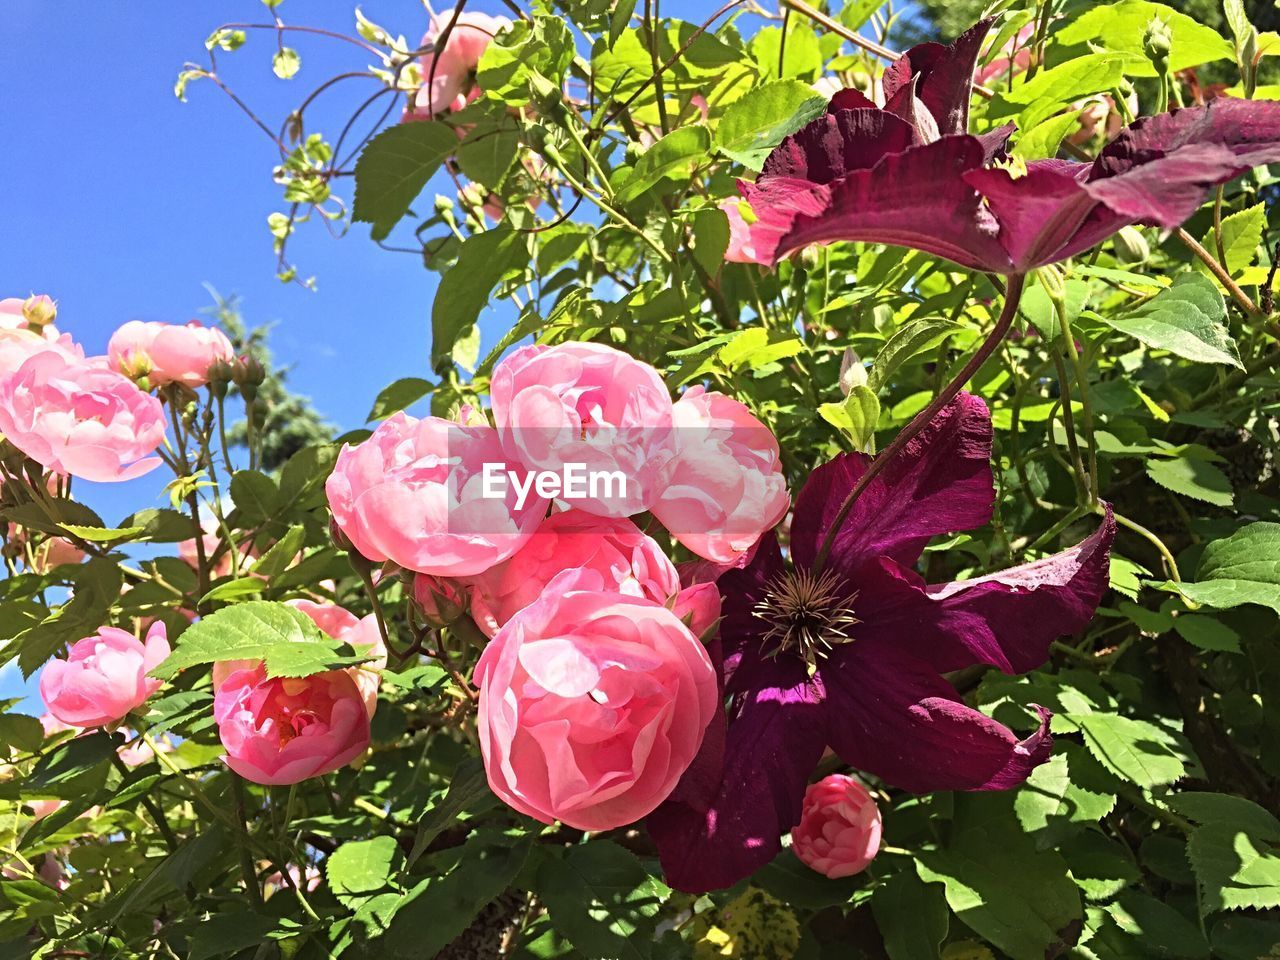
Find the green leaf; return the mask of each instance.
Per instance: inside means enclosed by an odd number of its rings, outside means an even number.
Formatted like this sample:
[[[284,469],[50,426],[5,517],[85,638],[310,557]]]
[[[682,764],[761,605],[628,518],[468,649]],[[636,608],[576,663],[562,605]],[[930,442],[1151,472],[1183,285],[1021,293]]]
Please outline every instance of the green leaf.
[[[851,30],[858,31],[870,20],[872,16],[887,0],[848,0],[840,10],[839,19],[842,24]]]
[[[74,536],[90,542],[106,543],[118,540],[127,540],[136,538],[146,530],[144,526],[134,526],[118,528],[108,528],[85,526],[70,524],[62,524],[62,528]]]
[[[472,180],[489,187],[497,187],[515,160],[520,145],[520,131],[513,126],[500,127],[490,125],[476,127],[457,148],[457,161],[463,173]]]
[[[1041,833],[1036,838],[1037,848],[1051,847],[1082,825],[1098,821],[1114,808],[1116,798],[1113,794],[1093,791],[1072,781],[1068,752],[1064,751],[1056,754],[1048,761],[1036,767],[1014,796],[1015,813],[1024,830],[1030,833]]]
[[[395,381],[383,389],[378,395],[366,419],[367,422],[383,419],[408,407],[431,393],[436,385],[430,381],[415,377],[406,377]]]
[[[357,898],[383,890],[392,885],[392,879],[403,861],[403,855],[394,837],[379,836],[369,840],[351,841],[343,844],[325,860],[325,870],[330,888],[337,897],[349,906],[348,899]]]
[[[66,524],[101,528],[106,525],[93,510],[79,502],[63,498],[52,498],[47,502],[6,505],[3,513],[7,520],[28,529],[53,535],[62,535]]]
[[[189,515],[170,509],[145,509],[137,512],[121,522],[120,527],[125,528],[137,526],[143,529],[143,539],[159,543],[174,543],[194,537],[196,530],[195,524]]]
[[[1186,774],[1182,757],[1175,750],[1176,740],[1172,735],[1151,723],[1114,714],[1093,713],[1088,715],[1073,714],[1065,715],[1082,733],[1090,753],[1112,773],[1146,788],[1174,782]]]
[[[730,231],[727,216],[717,208],[708,207],[692,212],[688,217],[691,234],[690,249],[695,260],[711,278],[718,275],[724,262],[724,255],[730,239]]]
[[[200,920],[193,930],[190,945],[189,960],[210,960],[231,955],[250,948],[256,948],[268,940],[270,934],[275,931],[281,921],[252,912],[246,907],[241,905],[232,908],[230,912],[213,914]]]
[[[245,576],[223,582],[209,590],[201,599],[202,604],[216,601],[226,603],[235,602],[248,597],[258,596],[266,590],[268,584],[261,577]]]
[[[913,872],[903,871],[890,877],[888,881],[877,887],[871,899],[872,911],[883,940],[885,950],[891,960],[938,960],[940,943],[948,934],[949,916],[942,886],[923,883]]]
[[[668,178],[682,180],[687,179],[695,163],[704,158],[710,148],[710,136],[705,126],[696,124],[676,129],[653,144],[636,162],[630,174],[618,189],[616,198],[619,203],[628,203],[657,186],[660,181]]]
[[[28,776],[0,785],[0,796],[12,798],[20,793],[24,796],[49,796],[68,798],[90,793],[101,784],[107,772],[110,759],[122,741],[103,730],[73,738],[62,743],[42,755]]]
[[[241,520],[251,525],[258,524],[275,516],[280,508],[280,496],[275,482],[264,474],[253,470],[239,470],[232,476],[230,491],[233,502],[242,515]]]
[[[410,861],[414,860],[444,829],[456,823],[462,814],[485,799],[497,801],[488,785],[487,775],[479,758],[471,757],[462,761],[454,771],[443,798],[423,814],[418,815],[419,824]]]
[[[1150,347],[1167,351],[1196,362],[1227,364],[1244,369],[1236,346],[1225,326],[1226,311],[1222,295],[1210,280],[1196,273],[1185,273],[1179,275],[1170,286],[1123,316],[1102,314],[1101,319],[1114,329],[1138,340]]]
[[[1177,585],[1177,590],[1193,602],[1218,609],[1225,609],[1248,603],[1266,606],[1280,614],[1280,524],[1258,521],[1245,526],[1228,537],[1209,543],[1202,554],[1196,581]]]
[[[529,255],[525,236],[504,224],[493,229],[471,235],[459,248],[457,260],[442,276],[432,307],[432,359],[436,369],[447,368],[452,361],[452,353],[455,343],[477,320],[495,287],[507,272],[527,264]]]
[[[3,713],[0,717],[0,744],[28,753],[38,750],[42,744],[44,737],[43,726],[38,718],[21,714]]]
[[[1100,43],[1110,50],[1127,54],[1126,73],[1136,76],[1155,76],[1155,71],[1143,49],[1143,39],[1147,26],[1154,17],[1158,17],[1168,25],[1172,34],[1169,69],[1173,72],[1222,59],[1234,59],[1233,47],[1216,30],[1169,6],[1145,0],[1122,0],[1118,3],[1096,4],[1066,24],[1054,37],[1064,45]]]
[[[156,677],[169,680],[184,668],[221,661],[243,659],[265,661],[268,677],[302,677],[329,670],[343,668],[364,662],[369,658],[351,647],[324,634],[307,615],[285,604],[266,601],[250,601],[222,609],[202,618],[182,634],[173,653],[151,673]]]
[[[390,127],[376,136],[366,145],[356,163],[354,204],[352,214],[354,220],[371,223],[373,240],[383,240],[408,211],[410,205],[447,158],[458,149],[457,135],[452,127],[433,121],[419,121]]]
[[[1109,900],[1127,887],[1141,880],[1142,874],[1132,855],[1124,846],[1096,831],[1084,831],[1068,839],[1058,848],[1066,860],[1074,880],[1089,901]]]
[[[1004,90],[990,103],[989,116],[994,119],[1016,114],[1020,115],[1020,124],[1034,125],[1045,117],[1057,112],[1058,105],[1072,102],[1092,94],[1109,91],[1118,85],[1124,75],[1126,56],[1104,53],[1093,53],[1066,61],[1048,70],[1042,71],[1029,81],[1017,84],[1010,90]]]
[[[1199,614],[1184,614],[1174,619],[1174,627],[1177,633],[1194,646],[1202,651],[1241,653],[1240,636],[1235,630],[1213,617]]]
[[[273,55],[272,64],[273,74],[282,79],[290,79],[295,76],[300,68],[300,57],[297,51],[288,47],[282,47]]]
[[[722,154],[754,171],[760,170],[765,158],[783,139],[823,113],[826,108],[826,100],[806,84],[796,80],[776,80],[756,87],[727,107],[715,131],[714,145]]]
[[[552,926],[587,958],[645,958],[651,955],[652,919],[670,891],[664,884],[650,876],[632,853],[607,840],[594,840],[587,844],[571,848],[565,856],[547,856],[538,868],[533,887],[546,906]]]
[[[913,319],[895,330],[878,352],[868,372],[867,385],[871,390],[877,393],[890,382],[893,375],[904,363],[920,353],[935,347],[959,330],[960,326],[952,321],[921,319]]]
[[[1146,472],[1151,479],[1172,492],[1223,507],[1231,506],[1235,500],[1230,481],[1220,469],[1206,460],[1181,456],[1175,459],[1153,458],[1148,460]]]
[[[1136,891],[1128,891],[1120,896],[1117,902],[1107,910],[1123,932],[1129,936],[1151,956],[1185,958],[1192,960],[1209,957],[1209,946],[1198,926],[1169,905],[1147,894]]]
[[[1222,221],[1223,246],[1225,255],[1225,266],[1230,275],[1236,276],[1253,264],[1266,227],[1266,217],[1265,204],[1261,203],[1225,217]],[[1212,228],[1201,240],[1202,245],[1216,255],[1217,247]],[[1194,268],[1208,278],[1213,276],[1206,265],[1199,260],[1194,260]]]
[[[1042,121],[1021,135],[1012,148],[1012,155],[1024,161],[1052,158],[1056,155],[1064,138],[1078,129],[1080,125],[1079,110],[1071,110],[1065,113]]]
[[[880,403],[875,393],[866,385],[855,385],[842,403],[823,403],[818,408],[819,414],[848,437],[854,449],[861,452],[869,452],[880,417]]]
[[[861,885],[858,878],[829,879],[802,862],[791,850],[785,849],[752,876],[752,884],[791,907],[817,911],[849,903]]]
[[[1168,806],[1177,813],[1195,822],[1205,824],[1215,823],[1236,826],[1254,835],[1268,839],[1280,841],[1280,820],[1264,808],[1244,798],[1226,794],[1202,791],[1189,791],[1172,795],[1167,799]]]
[[[1277,853],[1278,835],[1261,836],[1250,832],[1247,826],[1219,822],[1202,825],[1193,831],[1188,842],[1188,856],[1197,879],[1202,913],[1206,914],[1220,910],[1245,908],[1266,909],[1280,906],[1280,857]]]
[[[778,27],[768,26],[757,31],[751,40],[750,51],[763,78],[797,78],[810,82],[817,79],[823,69],[823,55],[821,45],[814,30],[805,22],[798,17],[791,17],[786,34],[785,51],[782,43],[783,31]]]
[[[763,327],[751,327],[744,330],[735,332],[718,351],[717,357],[731,372],[743,369],[758,370],[767,365],[800,353],[805,346],[797,337],[788,337],[772,343],[769,334]]]
[[[917,870],[922,881],[944,883],[948,904],[959,919],[1014,960],[1039,960],[1058,953],[1070,942],[1083,914],[1078,892],[1062,857],[1056,851],[1037,851],[999,796],[957,795],[957,815],[951,840],[945,849],[918,853]],[[1017,863],[1016,871],[1008,866]]]

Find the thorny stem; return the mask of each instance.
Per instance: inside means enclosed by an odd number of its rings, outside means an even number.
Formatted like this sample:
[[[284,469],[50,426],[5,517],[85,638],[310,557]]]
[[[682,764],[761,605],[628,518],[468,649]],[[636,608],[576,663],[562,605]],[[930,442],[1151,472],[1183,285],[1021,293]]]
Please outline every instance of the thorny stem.
[[[999,346],[1011,327],[1017,313],[1025,278],[1024,274],[1011,274],[1007,280],[1004,304],[1000,315],[991,331],[962,369],[942,390],[927,407],[915,416],[884,451],[870,463],[842,504],[827,530],[813,565],[814,573],[820,572],[825,564],[839,529],[859,497],[869,485],[886,467],[960,391],[964,384],[973,377]]]

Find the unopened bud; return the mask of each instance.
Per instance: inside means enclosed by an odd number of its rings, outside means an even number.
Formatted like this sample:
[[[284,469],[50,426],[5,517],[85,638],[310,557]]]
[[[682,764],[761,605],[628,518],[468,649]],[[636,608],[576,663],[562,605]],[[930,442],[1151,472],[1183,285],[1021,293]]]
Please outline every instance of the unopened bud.
[[[454,207],[454,201],[450,197],[440,194],[436,194],[434,204],[436,212],[441,216],[452,215]]]
[[[455,582],[442,578],[419,573],[413,580],[413,595],[414,601],[425,623],[436,628],[451,626],[459,622],[466,612],[466,603],[464,594]]]
[[[1169,56],[1171,50],[1172,36],[1170,26],[1158,17],[1153,17],[1149,22],[1144,33],[1143,44],[1144,51],[1155,66],[1158,73],[1162,75],[1167,72]]]
[[[856,352],[850,347],[845,350],[842,357],[839,378],[839,388],[844,396],[848,396],[856,386],[865,386],[868,381],[868,372]]]
[[[1040,268],[1036,272],[1042,286],[1051,299],[1058,302],[1062,301],[1065,296],[1065,284],[1060,270],[1055,266],[1051,264]]]
[[[349,553],[354,553],[354,547],[352,543],[340,526],[335,518],[331,517],[329,524],[329,530],[330,536],[336,548]]]
[[[33,295],[26,299],[23,305],[23,316],[29,329],[38,333],[46,326],[53,323],[57,314],[56,303],[47,295]]]
[[[1139,230],[1132,226],[1125,226],[1113,236],[1113,252],[1118,262],[1126,264],[1135,264],[1145,262],[1150,255],[1150,250],[1147,240]]]

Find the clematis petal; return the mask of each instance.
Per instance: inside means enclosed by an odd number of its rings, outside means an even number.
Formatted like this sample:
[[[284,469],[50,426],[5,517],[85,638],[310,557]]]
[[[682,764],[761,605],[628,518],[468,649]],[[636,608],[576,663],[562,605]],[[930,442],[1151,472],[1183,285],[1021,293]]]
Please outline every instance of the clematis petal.
[[[758,218],[751,226],[751,241],[761,258],[772,263],[809,244],[848,241],[880,243],[922,250],[974,269],[1006,273],[1013,267],[998,240],[998,224],[976,191],[962,179],[964,173],[982,168],[988,147],[975,136],[946,136],[932,143],[885,155],[873,168],[854,170],[826,185],[792,177],[762,177],[754,184],[740,183],[740,189]]]
[[[884,555],[904,564],[913,564],[930,538],[936,535],[979,527],[990,520],[994,496],[990,462],[992,439],[990,415],[983,400],[961,392],[889,463],[860,496],[836,536],[828,565],[852,578],[869,559]],[[827,530],[851,489],[865,470],[869,459],[861,454],[845,454],[815,470],[796,499],[792,531],[792,554],[799,568],[810,567]]]
[[[878,643],[913,654],[941,673],[981,663],[1011,674],[1032,670],[1046,662],[1051,640],[1077,632],[1089,623],[1108,585],[1109,553],[1116,529],[1109,506],[1103,524],[1084,541],[1058,554],[972,580],[929,586],[914,572],[886,558],[867,565],[859,576],[859,643]]]
[[[931,114],[941,134],[965,134],[968,130],[969,108],[976,65],[982,44],[994,21],[990,18],[977,22],[949,45],[929,42],[916,45],[887,67],[881,80],[887,104],[903,88],[915,81],[916,87],[915,95]]]
[[[728,887],[767,864],[781,850],[781,837],[799,821],[807,780],[825,748],[826,732],[821,688],[809,679],[803,665],[797,661],[776,670],[776,685],[754,691],[738,700],[724,742],[723,763],[716,791],[705,805],[669,800],[648,817],[646,824],[657,846],[667,882],[678,890],[697,892]]]
[[[953,688],[925,661],[881,643],[854,643],[842,648],[819,668],[829,708],[828,736],[831,747],[847,763],[900,788],[918,793],[940,790],[1003,790],[1022,784],[1033,768],[1049,758],[1052,743],[1048,729],[1049,711],[1038,708],[1042,723],[1037,731],[1021,741],[1010,729],[962,703]]]
[[[826,114],[786,138],[767,158],[762,169],[762,177],[790,177],[816,184],[826,184],[854,170],[871,168],[886,155],[905,151],[913,143],[913,129],[904,119],[873,107],[867,108],[841,109]]]

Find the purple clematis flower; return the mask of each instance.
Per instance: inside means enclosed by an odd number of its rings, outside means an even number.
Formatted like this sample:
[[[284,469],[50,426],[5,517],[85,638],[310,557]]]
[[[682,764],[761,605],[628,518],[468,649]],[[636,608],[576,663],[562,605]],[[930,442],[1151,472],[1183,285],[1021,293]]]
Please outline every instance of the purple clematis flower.
[[[1190,107],[1139,120],[1121,132],[1092,163],[1053,159],[1031,161],[1023,169],[1001,161],[1013,124],[976,136],[967,131],[976,57],[992,21],[984,19],[948,46],[928,42],[912,48],[885,71],[883,109],[854,89],[836,94],[826,113],[783,141],[769,156],[757,181],[738,183],[758,219],[749,226],[750,244],[760,262],[771,263],[806,245],[844,240],[882,243],[922,250],[976,270],[1016,275],[1087,250],[1128,224],[1143,223],[1173,229],[1197,211],[1209,189],[1262,164],[1280,160],[1280,102],[1218,98],[1205,107]]]
[[[992,433],[984,402],[963,392],[951,401],[868,486],[837,534],[824,569],[815,570],[815,556],[845,496],[870,462],[863,454],[847,453],[814,471],[795,503],[789,570],[772,533],[735,566],[703,570],[716,578],[724,599],[720,632],[726,712],[709,729],[701,753],[669,799],[647,820],[670,885],[693,893],[730,886],[770,861],[780,849],[780,837],[798,822],[807,780],[828,746],[851,766],[907,791],[996,790],[1017,786],[1050,754],[1049,711],[1040,709],[1041,727],[1025,739],[965,704],[940,674],[980,663],[1018,674],[1045,663],[1052,640],[1087,626],[1108,584],[1109,552],[1116,527],[1109,511],[1099,529],[1081,544],[1050,557],[973,580],[929,586],[911,568],[932,536],[981,526],[991,519],[994,493],[990,462]]]

